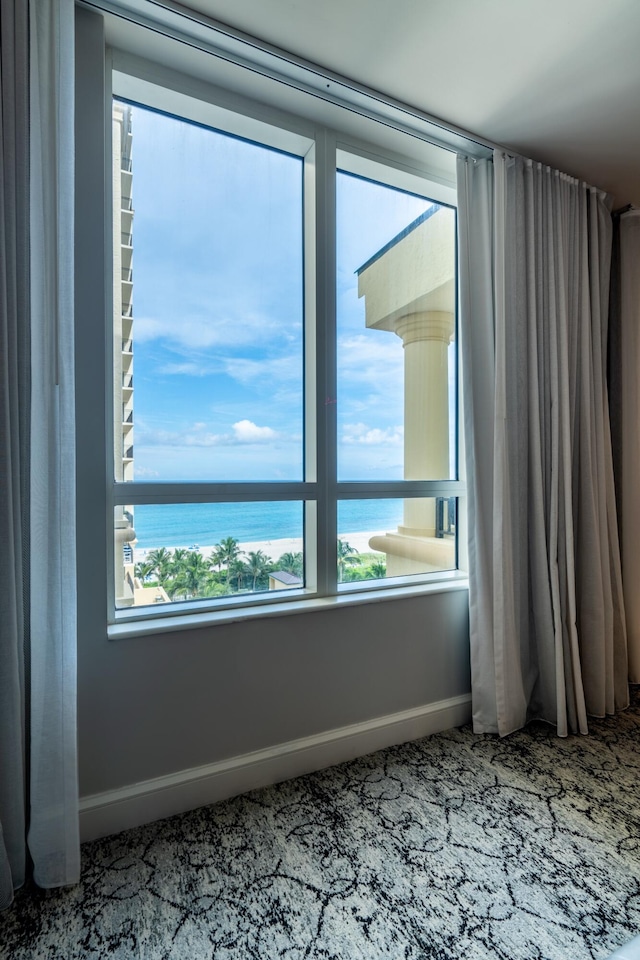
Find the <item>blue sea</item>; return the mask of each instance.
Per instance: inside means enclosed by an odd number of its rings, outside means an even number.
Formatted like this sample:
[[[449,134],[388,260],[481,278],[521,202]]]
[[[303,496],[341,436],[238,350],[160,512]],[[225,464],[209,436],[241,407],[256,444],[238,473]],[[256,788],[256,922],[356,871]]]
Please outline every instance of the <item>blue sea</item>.
[[[212,546],[230,535],[240,542],[265,541],[288,538],[301,538],[303,529],[303,508],[300,502],[257,502],[253,503],[189,504],[171,504],[137,505],[134,510],[134,523],[138,549],[184,546]],[[394,529],[402,520],[402,500],[362,500],[358,501],[343,501],[339,504],[338,525],[340,535],[356,532]]]

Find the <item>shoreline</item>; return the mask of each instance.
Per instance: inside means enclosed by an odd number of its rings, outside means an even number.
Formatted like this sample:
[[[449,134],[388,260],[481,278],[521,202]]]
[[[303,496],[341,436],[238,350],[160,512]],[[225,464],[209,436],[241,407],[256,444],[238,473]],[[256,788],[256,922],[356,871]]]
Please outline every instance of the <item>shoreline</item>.
[[[260,550],[268,556],[272,561],[276,561],[285,553],[297,553],[302,551],[302,538],[283,538],[271,540],[238,542],[238,547],[243,554]],[[378,530],[345,534],[341,539],[345,539],[351,547],[359,553],[376,553],[369,546],[369,538],[378,535],[382,532]],[[149,547],[145,548],[133,547],[133,553],[134,563],[142,562],[151,551],[162,547]],[[215,546],[198,546],[197,551],[207,558],[213,554]],[[189,550],[193,548],[185,545],[166,547],[170,551],[177,549]]]

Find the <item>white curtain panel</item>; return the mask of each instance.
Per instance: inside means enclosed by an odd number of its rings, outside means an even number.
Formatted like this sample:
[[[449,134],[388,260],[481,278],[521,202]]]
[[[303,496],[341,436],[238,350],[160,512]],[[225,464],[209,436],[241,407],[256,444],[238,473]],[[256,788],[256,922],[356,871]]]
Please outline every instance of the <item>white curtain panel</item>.
[[[620,287],[622,386],[621,417],[622,421],[621,451],[622,471],[622,547],[624,591],[629,652],[629,675],[631,682],[640,684],[640,422],[640,210],[631,210],[620,217]]]
[[[495,152],[493,198],[474,162],[460,157],[458,168],[460,238],[461,319],[465,386],[465,428],[470,496],[469,528],[473,714],[475,731],[506,735],[536,716],[556,724],[559,735],[587,731],[587,714],[602,716],[628,704],[626,641],[605,375],[608,289],[611,243],[611,218],[602,194],[550,168]],[[482,358],[491,344],[492,365]]]
[[[463,412],[466,455],[468,530],[468,548],[471,664],[475,690],[482,688],[486,693],[481,700],[474,698],[474,729],[489,729],[495,725],[496,684],[493,656],[487,654],[487,638],[493,635],[493,466],[495,387],[495,314],[493,254],[494,208],[493,162],[458,158],[458,208],[461,344],[463,375]]]
[[[73,269],[74,111],[74,0],[30,0],[30,35],[31,339],[31,536],[30,569],[31,584],[30,627],[31,689],[30,734],[30,798],[28,844],[34,866],[34,879],[42,888],[69,884],[79,879],[79,848],[76,707],[75,399],[74,392]]]

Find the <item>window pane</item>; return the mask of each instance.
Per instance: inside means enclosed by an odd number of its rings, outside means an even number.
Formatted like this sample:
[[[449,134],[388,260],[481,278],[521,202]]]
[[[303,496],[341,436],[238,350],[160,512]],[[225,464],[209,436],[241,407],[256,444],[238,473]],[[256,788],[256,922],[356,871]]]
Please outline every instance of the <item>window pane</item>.
[[[421,479],[447,479],[455,476],[455,436],[456,356],[453,342],[455,327],[455,212],[421,197],[340,171],[337,185],[338,329],[338,472],[340,480]]]
[[[338,579],[340,583],[407,576],[455,569],[456,498],[439,497],[435,498],[410,498],[403,500],[360,500],[338,501]]]
[[[226,481],[295,480],[302,478],[303,443],[302,368],[303,319],[302,162],[300,158],[151,110],[115,101],[113,114],[115,478],[121,480],[145,479]]]
[[[157,504],[115,509],[115,564],[116,606],[120,608],[207,598],[238,596],[304,587],[303,538],[303,503],[297,501],[201,504]]]

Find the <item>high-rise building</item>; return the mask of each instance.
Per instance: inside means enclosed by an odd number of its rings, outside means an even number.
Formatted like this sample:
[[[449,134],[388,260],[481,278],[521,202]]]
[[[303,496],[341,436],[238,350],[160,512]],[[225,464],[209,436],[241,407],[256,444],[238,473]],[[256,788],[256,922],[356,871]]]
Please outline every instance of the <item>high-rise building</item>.
[[[132,126],[131,107],[114,101],[112,120],[113,262],[113,406],[114,476],[116,481],[133,481],[134,407],[133,354],[133,258],[132,145]],[[133,523],[133,506],[117,507],[115,522],[115,569],[116,599],[119,606],[133,605],[135,593],[132,541],[136,538]]]
[[[114,100],[112,119],[112,194],[113,216],[113,409],[114,477],[116,481],[129,482],[134,479],[134,368],[133,263],[133,222],[132,109],[127,105]],[[117,506],[114,519],[115,529],[114,559],[116,604],[118,608],[167,602],[170,598],[159,584],[153,589],[145,589],[144,584],[135,576],[134,547],[136,542],[133,505]]]
[[[132,160],[131,155],[132,133],[130,107],[116,102],[113,109],[113,192],[114,276],[113,280],[114,390],[114,460],[117,480],[128,481],[133,479],[133,246]]]

